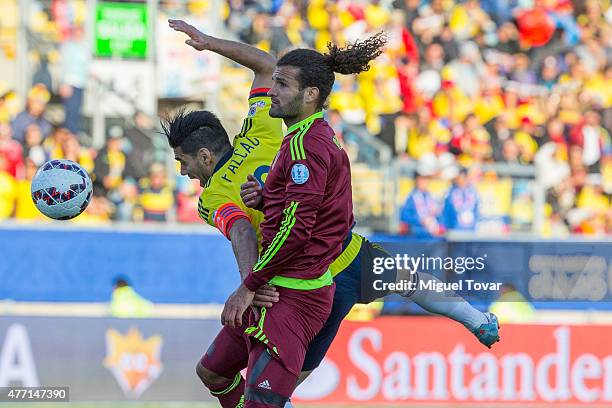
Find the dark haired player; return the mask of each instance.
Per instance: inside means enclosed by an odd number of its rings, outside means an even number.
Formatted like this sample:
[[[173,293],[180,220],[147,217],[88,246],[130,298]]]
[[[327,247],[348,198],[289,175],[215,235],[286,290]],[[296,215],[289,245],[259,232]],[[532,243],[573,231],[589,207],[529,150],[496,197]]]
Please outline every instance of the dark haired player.
[[[268,94],[272,99],[270,116],[283,118],[288,129],[265,183],[260,208],[265,216],[260,228],[262,235],[262,253],[252,271],[225,304],[222,318],[228,325],[240,325],[243,314],[253,298],[254,291],[266,284],[273,284],[279,292],[279,300],[271,309],[262,308],[259,320],[255,321],[251,313],[248,332],[255,340],[250,352],[249,368],[257,367],[248,373],[245,396],[246,406],[262,407],[283,406],[294,390],[302,367],[308,346],[323,326],[332,308],[334,286],[329,266],[341,253],[343,243],[353,225],[352,198],[349,160],[331,128],[323,118],[322,108],[334,82],[334,73],[354,74],[368,70],[370,61],[380,55],[385,40],[379,35],[343,49],[332,47],[328,56],[310,50],[300,49],[290,52],[280,59],[272,77],[273,85]],[[292,87],[292,81],[297,81],[300,74],[309,79],[304,87]]]
[[[350,53],[330,44],[329,55],[323,55],[315,51],[302,49],[289,52],[278,61],[273,77],[274,84],[268,94],[272,97],[271,116],[283,118],[288,129],[280,152],[275,161],[277,167],[281,162],[287,163],[283,173],[293,175],[295,167],[305,174],[309,173],[307,154],[305,161],[301,146],[309,136],[311,131],[328,127],[321,117],[321,110],[334,82],[333,61],[344,61],[336,71],[346,73],[366,68],[359,65],[370,55],[378,52],[384,41],[380,34],[365,42],[349,46]],[[387,256],[385,252],[365,240],[362,245],[360,236],[354,234],[347,239],[346,247],[353,241],[359,240],[358,251],[340,274],[334,275],[336,286],[332,313],[322,330],[311,343],[302,370],[301,380],[318,366],[336,334],[342,320],[355,303],[368,303],[378,296],[367,299],[367,293],[361,293],[363,275],[361,264],[370,265],[373,257]],[[434,294],[423,291],[411,291],[404,294],[429,311],[447,316],[463,324],[488,348],[499,339],[497,319],[494,315],[482,313],[475,309],[466,301],[452,293]],[[262,191],[258,182],[251,178],[243,187],[241,194],[246,205],[252,208],[261,208],[265,213],[269,197],[280,190],[268,179]],[[431,275],[423,273],[412,274],[412,279],[439,281]],[[283,210],[277,205],[276,211]],[[266,226],[261,225],[262,232]]]
[[[266,94],[271,84],[271,77],[276,61],[274,57],[251,46],[206,35],[181,20],[169,20],[170,27],[190,35],[186,43],[199,51],[210,50],[226,57],[252,70],[254,75],[249,98],[249,109],[241,130],[232,143],[218,118],[209,111],[179,112],[161,123],[181,167],[181,174],[198,180],[204,189],[198,203],[198,213],[205,222],[217,228],[230,240],[242,279],[246,277],[258,259],[259,225],[263,220],[263,214],[247,207],[243,204],[239,194],[240,186],[248,174],[255,174],[258,180],[264,182],[272,159],[277,152],[282,139],[282,121],[269,117],[270,99]],[[239,371],[248,366],[250,338],[244,333],[248,325],[237,328],[226,326],[222,329],[209,349],[196,366],[198,376],[223,407],[239,407],[243,405],[245,383]],[[255,304],[270,305],[278,294],[262,286]]]
[[[188,115],[181,114],[166,125],[170,141],[182,165],[182,172],[200,180],[206,187],[199,204],[200,213],[207,222],[218,227],[229,238],[233,237],[232,242],[239,264],[248,266],[250,262],[239,262],[240,241],[252,243],[253,231],[248,222],[249,218],[256,232],[261,213],[253,213],[243,206],[241,200],[233,200],[233,183],[219,185],[215,182],[224,178],[214,176],[227,165],[214,157],[228,150],[229,143],[218,120],[208,112],[195,112]],[[325,324],[324,328],[311,344],[303,369],[309,371],[318,366],[336,333],[341,321],[355,303],[361,302],[367,303],[375,298],[360,293],[361,262],[371,265],[373,257],[386,256],[386,253],[356,234],[350,234],[345,241],[342,253],[330,267],[337,283],[343,290],[334,297],[334,311]],[[246,365],[247,352],[240,349],[244,344],[241,331],[225,327],[198,366],[198,374],[202,380],[220,400],[223,406],[233,406],[231,400],[237,401],[244,383],[237,371]],[[191,36],[187,43],[197,49],[211,49],[246,65],[256,72],[256,82],[269,63],[269,56],[242,44],[227,42],[204,35],[184,22],[173,21],[170,26]],[[240,161],[240,167],[236,171],[252,171],[261,179],[262,171],[254,171],[269,162],[275,153],[266,148],[267,160],[256,153]],[[226,211],[231,217],[227,223],[225,218],[212,216],[217,205],[231,207],[233,211]],[[204,145],[210,147],[209,158],[197,157],[205,153],[200,151]],[[257,128],[258,120],[266,118],[256,114],[249,124]],[[258,305],[268,305],[273,296],[263,296]],[[244,364],[228,364],[227,357],[228,351],[232,358]],[[280,142],[280,129],[278,134],[270,140],[278,146]],[[272,134],[276,134],[274,125],[266,129]],[[212,143],[209,132],[220,136],[212,138],[218,142]],[[263,139],[267,136],[247,131],[249,135],[255,134]],[[218,170],[210,177],[211,167]],[[252,103],[249,117],[254,114]],[[245,268],[240,266],[242,275]],[[264,107],[260,100],[259,107]],[[250,261],[251,267],[255,261]],[[212,160],[212,164],[205,164]]]

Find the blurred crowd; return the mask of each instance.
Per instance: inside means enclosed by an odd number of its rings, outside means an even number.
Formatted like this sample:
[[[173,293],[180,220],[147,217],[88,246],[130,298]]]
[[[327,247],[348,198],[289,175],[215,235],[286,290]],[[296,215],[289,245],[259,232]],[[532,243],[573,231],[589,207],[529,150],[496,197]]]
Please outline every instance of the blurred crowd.
[[[385,53],[373,63],[371,69],[357,77],[339,75],[329,100],[328,119],[340,137],[345,133],[348,150],[355,148],[348,139],[348,128],[361,127],[390,147],[398,159],[417,168],[414,186],[400,211],[403,232],[436,236],[454,229],[476,230],[482,198],[476,186],[485,173],[465,170],[496,164],[511,170],[531,165],[544,192],[547,235],[578,233],[602,235],[612,233],[612,141],[612,9],[610,1],[530,0],[339,0],[228,0],[224,5],[225,24],[239,39],[279,55],[293,47],[306,46],[325,52],[329,41],[345,45],[381,31],[387,32],[388,44]],[[197,221],[196,200],[200,187],[187,180],[167,175],[167,166],[152,158],[150,142],[144,144],[142,134],[155,134],[155,122],[138,112],[127,125],[107,128],[105,147],[93,150],[90,137],[83,137],[81,113],[89,63],[82,27],[87,13],[83,0],[49,0],[32,13],[32,35],[50,36],[61,46],[49,51],[40,45],[34,75],[25,106],[20,105],[10,92],[0,96],[0,217],[39,218],[29,198],[28,181],[41,163],[50,158],[69,158],[82,164],[94,177],[96,196],[84,217],[94,220]],[[208,7],[203,0],[162,0],[159,6],[173,17],[200,12]],[[448,186],[442,195],[432,193],[429,182],[442,179]],[[49,101],[62,109],[60,118],[47,114]],[[59,75],[49,73],[49,60],[60,64]],[[519,215],[533,207],[533,201],[515,208]]]
[[[44,117],[52,93],[41,83],[33,86],[28,95],[25,110],[9,116],[10,120],[0,122],[0,220],[13,217],[22,220],[37,220],[43,218],[32,202],[30,190],[31,181],[36,171],[45,161],[53,159],[67,159],[78,163],[89,172],[93,180],[94,195],[84,214],[77,218],[74,222],[101,223],[112,221],[140,221],[163,222],[173,220],[181,222],[194,222],[198,220],[197,209],[197,198],[201,189],[198,184],[182,178],[177,181],[168,177],[169,170],[165,163],[153,160],[149,136],[155,132],[151,118],[138,111],[129,126],[114,125],[109,127],[105,145],[100,149],[84,146],[81,141],[83,134],[71,131],[67,124],[71,117],[66,114],[63,122],[53,124]]]
[[[182,178],[177,181],[168,176],[168,167],[165,163],[154,161],[150,136],[156,132],[151,118],[141,112],[136,113],[130,125],[125,126],[113,125],[108,128],[105,145],[99,149],[92,148],[89,143],[82,143],[82,139],[91,142],[76,128],[74,133],[69,127],[70,115],[66,115],[62,122],[52,123],[44,116],[52,93],[40,83],[33,86],[28,95],[25,109],[13,115],[8,114],[8,120],[0,120],[0,220],[13,217],[22,220],[37,220],[43,218],[32,202],[30,190],[31,181],[36,171],[45,161],[53,159],[67,159],[78,163],[86,169],[92,177],[94,188],[93,198],[83,215],[75,219],[75,222],[102,223],[112,221],[140,221],[163,222],[173,220],[181,222],[198,222],[197,198],[201,189],[198,184]]]
[[[29,58],[32,63],[32,86],[22,104],[14,91],[0,86],[0,219],[39,220],[45,218],[36,209],[30,196],[30,182],[39,166],[50,159],[67,159],[77,162],[89,172],[93,180],[94,195],[84,214],[72,222],[99,223],[126,221],[162,222],[168,221],[197,222],[197,198],[201,190],[198,184],[182,178],[175,180],[173,170],[168,168],[168,150],[165,139],[159,155],[159,135],[156,128],[156,119],[140,111],[114,125],[107,123],[104,146],[94,149],[90,124],[83,120],[82,113],[85,92],[91,76],[91,57],[85,37],[86,2],[81,0],[30,1],[30,14],[27,19],[30,44]]]
[[[226,24],[243,40],[278,54],[296,46],[309,46],[325,53],[328,41],[343,44],[356,41],[383,30],[388,34],[388,48],[368,72],[357,77],[339,76],[329,101],[330,114],[342,117],[337,130],[342,133],[342,124],[363,125],[406,161],[425,162],[426,172],[420,179],[440,177],[443,172],[460,173],[458,169],[499,162],[511,166],[533,165],[546,191],[546,213],[550,231],[594,234],[612,233],[612,212],[610,202],[612,179],[612,12],[610,1],[530,0],[426,0],[362,1],[355,0],[267,1],[229,0]],[[431,207],[431,214],[423,215],[433,235],[443,233],[444,203],[433,200],[421,208]],[[407,208],[413,208],[418,185],[403,210],[406,231],[419,231],[423,224],[408,216]],[[449,190],[444,201],[452,200],[453,190]],[[427,182],[417,181],[421,188],[427,191]]]

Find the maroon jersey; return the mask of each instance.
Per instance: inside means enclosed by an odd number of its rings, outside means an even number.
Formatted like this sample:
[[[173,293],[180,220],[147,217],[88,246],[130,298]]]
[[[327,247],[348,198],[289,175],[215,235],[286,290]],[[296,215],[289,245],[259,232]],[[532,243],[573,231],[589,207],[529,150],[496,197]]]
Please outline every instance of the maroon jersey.
[[[332,261],[340,254],[343,242],[353,224],[352,195],[349,159],[327,122],[322,119],[322,112],[318,112],[308,118],[292,126],[285,137],[269,172],[263,190],[263,206],[264,220],[260,225],[262,237],[262,251],[258,262],[244,282],[251,291],[268,282],[280,286],[293,287],[284,283],[288,277],[293,281],[318,279],[324,275]]]

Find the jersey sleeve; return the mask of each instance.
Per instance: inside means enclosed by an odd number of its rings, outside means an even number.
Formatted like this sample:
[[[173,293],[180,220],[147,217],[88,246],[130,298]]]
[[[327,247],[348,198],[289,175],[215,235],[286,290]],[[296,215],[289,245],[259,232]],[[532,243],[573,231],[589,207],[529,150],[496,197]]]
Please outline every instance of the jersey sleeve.
[[[250,91],[249,101],[249,109],[246,117],[243,121],[241,130],[234,140],[234,145],[242,138],[247,137],[256,138],[265,142],[268,141],[278,144],[283,136],[282,123],[282,119],[270,117],[269,113],[271,105],[271,98],[267,96],[268,88],[257,88]]]
[[[201,197],[198,203],[198,213],[203,220],[210,225],[217,228],[229,241],[230,237],[229,233],[233,225],[237,220],[242,219],[250,220],[249,216],[237,204],[232,201],[229,197],[217,194],[213,194],[203,198]]]
[[[317,214],[324,197],[326,181],[330,167],[329,157],[325,152],[313,147],[304,146],[303,154],[300,158],[288,156],[283,166],[287,182],[286,187],[287,195],[281,223],[276,234],[271,242],[262,254],[251,272],[244,281],[245,286],[251,290],[255,290],[283,271],[284,266],[291,263],[296,253],[303,251],[310,238],[317,219]]]

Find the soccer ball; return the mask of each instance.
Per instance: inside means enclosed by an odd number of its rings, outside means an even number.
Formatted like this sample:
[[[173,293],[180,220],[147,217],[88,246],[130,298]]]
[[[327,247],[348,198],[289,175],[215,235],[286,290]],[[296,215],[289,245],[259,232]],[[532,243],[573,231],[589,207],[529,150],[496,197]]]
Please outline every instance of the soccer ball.
[[[48,217],[60,220],[66,220],[74,218],[83,212],[89,203],[92,195],[92,182],[87,172],[77,163],[67,160],[51,160],[41,166],[32,179],[31,190],[32,199],[39,211]]]

